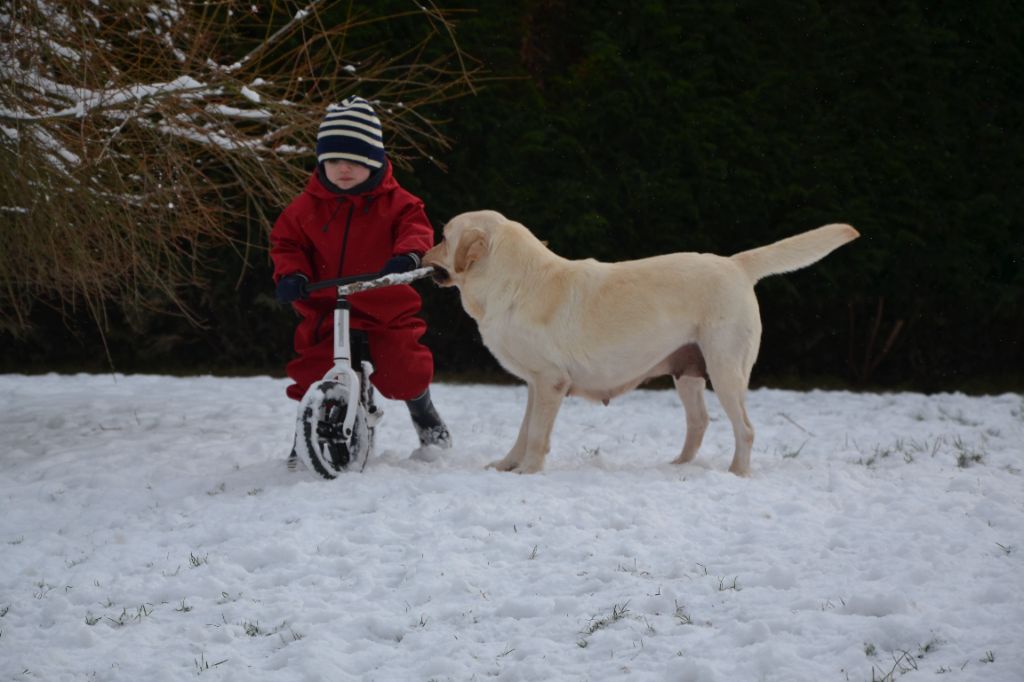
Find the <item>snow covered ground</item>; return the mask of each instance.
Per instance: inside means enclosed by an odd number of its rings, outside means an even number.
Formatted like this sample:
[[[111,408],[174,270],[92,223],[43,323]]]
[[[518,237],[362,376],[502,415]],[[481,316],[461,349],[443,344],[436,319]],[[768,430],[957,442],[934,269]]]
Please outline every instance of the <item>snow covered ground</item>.
[[[672,391],[637,391],[605,407],[570,399],[561,411],[546,472],[531,477],[483,470],[513,442],[526,397],[524,387],[436,384],[435,400],[453,432],[457,447],[440,462],[408,461],[416,440],[403,405],[386,402],[378,455],[363,472],[330,482],[284,468],[295,416],[283,380],[122,376],[0,376],[0,677],[4,680],[488,680],[654,680],[681,681],[931,679],[1020,681],[1024,674],[1024,398],[1011,394],[993,397],[758,390],[749,399],[757,436],[750,480],[730,476],[731,432],[716,400],[708,397],[713,423],[695,464],[670,466],[682,443],[683,413]]]

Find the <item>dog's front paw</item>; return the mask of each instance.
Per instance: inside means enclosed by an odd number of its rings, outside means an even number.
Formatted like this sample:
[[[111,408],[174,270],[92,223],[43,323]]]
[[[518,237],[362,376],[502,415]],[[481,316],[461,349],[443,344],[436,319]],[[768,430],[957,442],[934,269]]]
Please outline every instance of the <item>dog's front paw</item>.
[[[524,474],[532,474],[540,472],[543,468],[543,462],[522,462],[513,470],[517,473]]]

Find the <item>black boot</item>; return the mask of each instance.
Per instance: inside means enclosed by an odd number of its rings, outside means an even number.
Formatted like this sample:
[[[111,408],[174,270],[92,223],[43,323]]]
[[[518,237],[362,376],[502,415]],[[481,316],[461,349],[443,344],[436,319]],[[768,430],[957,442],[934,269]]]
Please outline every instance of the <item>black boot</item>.
[[[406,401],[411,417],[422,447],[431,446],[441,449],[451,449],[452,442],[450,434],[446,426],[436,410],[431,400],[428,388],[422,395],[412,400]]]

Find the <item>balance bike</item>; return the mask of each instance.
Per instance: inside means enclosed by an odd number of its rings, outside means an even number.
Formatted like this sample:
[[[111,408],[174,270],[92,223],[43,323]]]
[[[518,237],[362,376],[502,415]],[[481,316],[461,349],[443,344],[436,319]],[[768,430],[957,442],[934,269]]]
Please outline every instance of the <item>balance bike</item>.
[[[374,401],[374,391],[370,379],[374,369],[368,357],[362,357],[357,368],[352,367],[352,340],[350,334],[350,294],[371,289],[408,283],[432,275],[434,267],[425,267],[403,273],[384,275],[374,273],[321,281],[305,286],[308,293],[330,287],[338,287],[333,320],[333,366],[321,380],[311,385],[299,403],[294,446],[297,457],[310,469],[326,479],[333,479],[347,471],[362,471],[373,452],[375,428],[383,416],[383,410]]]

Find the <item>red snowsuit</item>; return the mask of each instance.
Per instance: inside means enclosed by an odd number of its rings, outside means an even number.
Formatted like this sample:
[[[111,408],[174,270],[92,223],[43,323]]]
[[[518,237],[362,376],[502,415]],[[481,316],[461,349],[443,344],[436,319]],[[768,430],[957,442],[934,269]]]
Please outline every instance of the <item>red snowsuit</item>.
[[[388,161],[382,181],[373,189],[358,195],[338,195],[323,186],[314,170],[303,192],[286,207],[274,225],[270,237],[275,283],[288,274],[301,273],[311,282],[379,271],[391,256],[412,252],[421,256],[433,245],[434,231],[425,214],[423,202],[397,184]],[[384,397],[401,400],[416,398],[427,389],[433,375],[433,358],[429,349],[418,341],[426,330],[426,323],[416,315],[423,301],[410,285],[399,285],[351,294],[351,328],[367,331],[374,370],[371,380]],[[333,312],[336,292],[330,287],[292,304],[301,317],[294,336],[294,347],[299,356],[287,364],[286,373],[295,383],[287,388],[287,396],[299,401],[311,383],[320,380],[333,363]]]

